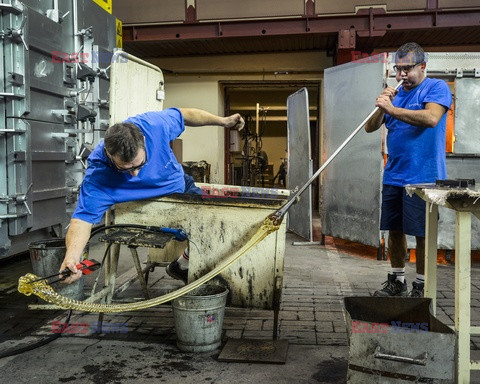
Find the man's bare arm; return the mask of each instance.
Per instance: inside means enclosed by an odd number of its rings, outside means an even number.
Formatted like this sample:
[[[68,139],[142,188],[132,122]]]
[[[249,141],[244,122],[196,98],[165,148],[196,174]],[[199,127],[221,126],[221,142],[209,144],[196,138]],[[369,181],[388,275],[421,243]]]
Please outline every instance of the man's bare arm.
[[[220,126],[241,130],[244,125],[244,121],[240,114],[235,114],[226,117],[222,117],[215,115],[203,110],[195,108],[179,108],[184,118],[185,125],[194,127],[211,125]]]
[[[377,111],[369,120],[365,125],[365,131],[368,133],[378,130],[383,123],[385,115],[385,113],[380,109],[377,110]]]
[[[81,271],[77,271],[76,264],[79,263],[84,249],[90,237],[92,224],[78,219],[71,219],[69,228],[66,237],[66,254],[63,262],[60,268],[60,271],[66,268],[70,269],[73,273],[63,281],[69,284],[80,278],[82,274]]]

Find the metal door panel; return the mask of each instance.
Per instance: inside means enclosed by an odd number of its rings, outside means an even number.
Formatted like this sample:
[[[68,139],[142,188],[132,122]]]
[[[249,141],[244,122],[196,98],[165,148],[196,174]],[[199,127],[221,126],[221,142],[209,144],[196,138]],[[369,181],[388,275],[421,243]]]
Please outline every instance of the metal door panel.
[[[322,233],[327,235],[378,247],[380,243],[379,221],[380,215],[380,195],[383,167],[381,129],[368,135],[363,129],[353,138],[324,171],[322,186]],[[385,70],[385,63],[380,62],[362,63],[350,63],[326,69],[324,87],[325,112],[324,129],[324,159],[328,159],[373,109],[376,97],[381,93]]]
[[[54,113],[51,111],[62,111],[65,109],[64,105],[64,101],[63,97],[39,90],[31,88],[30,97],[32,107],[33,106],[32,111],[28,114],[28,118],[30,119],[47,122],[56,123],[63,123],[64,119],[61,112]]]
[[[480,157],[471,157],[449,156],[447,159],[447,170],[449,179],[466,178],[473,178],[478,182],[480,179]],[[455,249],[455,238],[454,240],[455,231],[451,229],[455,227],[455,211],[440,206],[439,211],[438,236],[438,249]],[[480,250],[480,220],[473,216],[472,218],[471,245],[472,249]]]
[[[106,12],[91,0],[77,0],[77,31],[81,31],[83,29],[91,28],[91,35],[96,45],[97,45],[112,52],[115,47],[116,41],[116,18]]]
[[[455,81],[455,95],[456,99],[455,108],[455,131],[454,154],[480,154],[480,113],[472,113],[472,111],[480,111],[480,79],[476,78],[457,78]]]
[[[23,120],[13,123],[11,119],[7,119],[7,127],[15,127],[15,132],[10,132],[6,134],[6,141],[8,189],[8,201],[9,227],[9,235],[16,235],[22,233],[31,228],[33,221],[31,206],[32,208],[32,172],[30,151],[31,145],[31,131],[30,126],[27,121]]]
[[[4,12],[1,17],[3,30],[14,30],[18,32],[19,37],[4,37],[3,42],[4,70],[3,74],[5,82],[5,93],[13,96],[5,97],[6,116],[22,116],[29,111],[28,82],[27,70],[28,64],[28,56],[26,48],[28,45],[28,19],[26,18],[27,10],[21,12],[9,13]],[[23,6],[19,5],[19,9],[23,10]]]
[[[36,213],[33,217],[33,225],[31,229],[33,231],[39,229],[64,223],[68,218],[66,215],[66,203],[65,196],[53,199],[51,198],[44,200],[37,200],[33,202],[33,209]]]
[[[287,128],[288,150],[288,188],[293,189],[297,187],[301,187],[311,178],[312,174],[311,144],[310,135],[309,102],[307,88],[302,88],[287,98]],[[311,242],[313,238],[312,223],[312,208],[311,185],[300,195],[300,200],[290,208],[288,216],[287,228]]]
[[[27,7],[28,22],[27,39],[30,49],[41,51],[49,55],[54,51],[59,51],[61,48],[62,25],[52,20],[40,13]]]
[[[32,169],[32,181],[33,185],[32,196],[32,200],[34,217],[33,226],[36,229],[65,222],[66,196],[65,164],[66,154],[64,140],[60,135],[64,133],[64,124],[54,124],[36,121],[31,121],[32,142],[31,147]]]

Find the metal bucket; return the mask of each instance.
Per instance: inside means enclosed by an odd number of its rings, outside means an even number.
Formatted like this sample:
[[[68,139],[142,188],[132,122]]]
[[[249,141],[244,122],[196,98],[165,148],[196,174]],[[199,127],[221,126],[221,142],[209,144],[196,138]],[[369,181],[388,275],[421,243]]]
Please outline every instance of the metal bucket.
[[[177,337],[177,345],[180,350],[188,352],[205,352],[215,350],[220,346],[224,314],[228,291],[225,287],[213,285],[203,285],[187,294],[172,301],[174,320]]]
[[[29,250],[33,273],[39,277],[52,275],[58,272],[65,256],[66,248],[65,239],[61,238],[57,239],[52,239],[33,242],[29,244]],[[55,290],[63,296],[76,300],[84,300],[84,275],[80,279],[73,283],[68,285],[58,283]]]

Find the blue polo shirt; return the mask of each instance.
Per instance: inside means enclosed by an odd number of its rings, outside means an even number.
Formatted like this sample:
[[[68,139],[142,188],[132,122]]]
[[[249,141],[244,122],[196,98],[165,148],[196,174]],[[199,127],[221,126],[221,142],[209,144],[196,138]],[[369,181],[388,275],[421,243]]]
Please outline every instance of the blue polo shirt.
[[[136,177],[126,173],[118,172],[105,154],[103,140],[88,157],[88,167],[81,185],[78,203],[75,211],[72,217],[94,224],[99,222],[107,209],[114,204],[129,201],[157,197],[175,193],[181,193],[185,191],[185,185],[183,168],[177,161],[169,144],[185,130],[183,116],[178,109],[172,108],[167,110],[143,113],[129,118],[124,122],[132,123],[139,127],[145,137],[146,145],[147,161]]]
[[[446,112],[434,128],[419,127],[403,122],[385,114],[385,124],[388,131],[387,140],[388,158],[384,173],[383,184],[398,186],[404,186],[408,184],[432,183],[439,179],[447,178],[446,165]],[[405,92],[402,87],[392,102],[394,106],[411,110],[424,110],[426,103],[435,103],[443,106],[448,110],[451,104],[452,98],[448,85],[442,80],[437,79],[425,78],[418,86],[411,90]]]

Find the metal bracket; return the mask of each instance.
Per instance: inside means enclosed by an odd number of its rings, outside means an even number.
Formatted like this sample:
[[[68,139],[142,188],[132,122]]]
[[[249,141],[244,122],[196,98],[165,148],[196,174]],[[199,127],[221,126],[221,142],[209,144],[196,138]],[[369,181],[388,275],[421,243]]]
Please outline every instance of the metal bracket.
[[[16,94],[12,93],[0,92],[0,98],[6,98],[21,99],[25,98],[25,95]]]
[[[23,13],[24,9],[23,4],[16,0],[12,0],[12,4],[5,4],[1,3],[0,6],[0,11],[5,12],[9,12],[16,15]]]
[[[459,68],[456,68],[456,77],[461,78],[463,77],[463,69]]]
[[[0,37],[4,39],[5,38],[10,38],[13,40],[17,40],[19,39],[23,44],[26,51],[30,50],[29,49],[23,36],[23,28],[27,20],[27,16],[25,15],[19,28],[7,28],[6,32],[2,30],[0,33]]]
[[[24,77],[22,74],[13,72],[8,72],[9,76],[10,75],[8,80],[12,85],[17,86],[23,86],[24,84]]]
[[[32,188],[33,184],[31,183],[24,194],[18,194],[14,196],[5,196],[0,197],[0,203],[7,204],[14,202],[17,204],[23,204],[25,207],[29,215],[32,215],[32,212],[30,208],[27,203],[28,195]],[[4,215],[0,215],[0,219],[9,219],[18,218],[26,215],[24,214],[8,214]]]
[[[20,194],[16,195],[15,200],[16,203],[19,204],[24,204],[25,207],[30,215],[32,215],[32,212],[29,207],[27,203],[28,194],[30,191],[33,185],[33,183],[31,183],[27,189],[26,193],[24,194]]]

